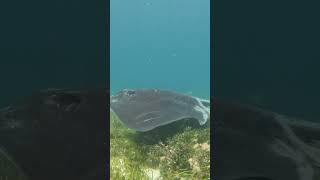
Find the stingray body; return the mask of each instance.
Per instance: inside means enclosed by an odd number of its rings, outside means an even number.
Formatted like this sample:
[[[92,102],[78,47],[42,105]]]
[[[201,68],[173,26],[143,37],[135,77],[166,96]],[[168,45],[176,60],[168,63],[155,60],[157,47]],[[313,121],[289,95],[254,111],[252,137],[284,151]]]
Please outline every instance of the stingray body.
[[[213,137],[212,141],[214,145],[213,152],[214,156],[212,160],[214,165],[214,169],[213,178],[219,180],[237,180],[250,179],[261,180],[265,179],[272,180],[319,180],[320,152],[315,142],[320,140],[320,128],[319,124],[289,118],[279,114],[254,107],[235,104],[231,104],[219,102],[213,104]]]
[[[107,169],[105,165],[107,160],[104,156],[107,151],[106,145],[108,116],[106,108],[109,98],[106,90],[47,90],[36,93],[22,101],[0,110],[0,145],[16,164],[23,170],[30,180],[52,180],[61,179],[93,180],[104,179]],[[320,162],[320,155],[317,143],[320,139],[320,124],[289,118],[276,113],[254,107],[215,101],[212,105],[213,110],[211,114],[213,123],[212,135],[213,151],[213,179],[220,180],[319,180],[319,175],[317,173]],[[124,90],[111,97],[111,107],[124,123],[129,127],[138,131],[148,131],[154,128],[175,122],[185,118],[194,118],[201,126],[209,123],[209,110],[210,102],[198,98],[167,91],[152,89],[139,89],[137,90]]]
[[[213,102],[213,108],[212,119],[214,127],[212,131],[213,135],[212,141],[213,145],[213,170],[212,178],[218,180],[247,180],[251,179],[258,180],[319,180],[318,170],[320,163],[320,151],[314,142],[320,139],[320,126],[317,124],[295,119],[289,118],[282,115],[255,107],[238,104],[219,102]],[[148,131],[154,128],[175,122],[185,118],[193,118],[198,120],[200,124],[205,124],[209,119],[203,118],[211,112],[205,110],[210,107],[210,103],[197,98],[168,91],[164,91],[153,89],[139,89],[137,90],[123,90],[111,98],[111,107],[123,122],[129,127],[138,131]],[[197,111],[199,107],[203,109]]]
[[[96,90],[64,90],[52,89],[35,93],[29,97],[6,108],[0,110],[0,145],[5,151],[30,180],[70,180],[74,179],[85,180],[92,180],[105,179],[106,171],[106,159],[107,119],[108,115],[106,109],[109,98],[106,91],[102,89]]]
[[[194,119],[199,122],[200,125],[204,125],[208,123],[210,116],[209,101],[179,93],[174,92],[165,90],[153,89],[126,89],[119,92],[115,95],[111,97],[111,108],[125,125],[132,129],[142,132],[149,131],[160,126],[162,126],[181,120],[191,118],[189,119]]]

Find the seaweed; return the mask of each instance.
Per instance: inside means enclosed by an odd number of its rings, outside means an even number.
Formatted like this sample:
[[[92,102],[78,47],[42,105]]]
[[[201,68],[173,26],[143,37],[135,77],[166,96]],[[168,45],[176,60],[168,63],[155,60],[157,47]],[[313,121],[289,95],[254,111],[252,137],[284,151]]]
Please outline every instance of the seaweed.
[[[128,128],[112,113],[110,115],[110,179],[115,180],[121,179],[122,180],[137,179],[146,180],[151,179],[155,180],[164,179],[210,179],[210,128],[191,128],[187,122],[184,127],[176,124],[147,133],[142,133],[136,132]],[[171,133],[161,133],[161,130],[164,130],[169,128]]]
[[[16,165],[7,157],[8,156],[1,152],[0,150],[0,180],[26,180],[26,178]]]

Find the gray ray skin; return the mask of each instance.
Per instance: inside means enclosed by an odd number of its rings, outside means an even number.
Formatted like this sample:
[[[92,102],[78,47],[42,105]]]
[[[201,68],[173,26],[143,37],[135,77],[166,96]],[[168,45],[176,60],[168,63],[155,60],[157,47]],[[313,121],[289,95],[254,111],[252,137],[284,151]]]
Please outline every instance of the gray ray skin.
[[[255,177],[266,178],[272,180],[319,180],[320,150],[313,141],[320,141],[320,131],[319,124],[293,119],[279,114],[254,107],[228,103],[214,102],[213,114],[214,120],[213,138],[214,147],[213,154],[217,155],[213,159],[214,168],[213,178],[219,180],[237,180],[243,178]]]
[[[192,118],[198,120],[199,124],[202,125],[206,124],[209,120],[210,116],[209,104],[210,105],[209,101],[179,93],[171,91],[155,89],[125,89],[112,96],[111,97],[111,108],[112,110],[126,126],[137,131],[143,132],[151,130],[157,127],[161,126],[183,119],[188,118]]]
[[[65,89],[47,89],[35,93],[14,103],[6,108],[0,109],[0,153],[5,156],[19,168],[28,179],[35,180],[75,179],[80,180],[105,179],[105,161],[102,156],[105,154],[106,144],[104,142],[107,136],[106,128],[107,124],[106,117],[107,117],[108,95],[106,89],[83,89],[79,90]]]

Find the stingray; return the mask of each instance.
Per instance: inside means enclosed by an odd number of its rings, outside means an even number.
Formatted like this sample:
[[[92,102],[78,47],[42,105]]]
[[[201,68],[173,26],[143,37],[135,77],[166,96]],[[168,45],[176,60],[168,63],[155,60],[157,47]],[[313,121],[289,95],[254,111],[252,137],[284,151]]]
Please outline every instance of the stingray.
[[[31,180],[77,179],[82,180],[105,179],[106,169],[105,165],[107,160],[104,156],[107,150],[105,141],[107,136],[107,112],[108,94],[106,90],[68,90],[50,89],[35,93],[21,101],[0,110],[0,140],[1,152],[6,154]],[[212,105],[211,121],[213,126],[211,139],[213,170],[212,178],[218,180],[319,180],[320,150],[320,124],[289,117],[273,112],[252,106],[214,101]],[[204,126],[210,122],[209,113],[210,102],[199,98],[168,91],[152,89],[140,89],[136,90],[124,90],[111,97],[111,107],[123,122],[129,127],[139,131],[148,131],[154,128],[179,121],[184,118],[192,118],[199,124]]]
[[[106,166],[107,162],[106,155],[107,147],[106,143],[107,139],[107,109],[109,96],[105,89],[81,90],[59,89],[50,89],[37,92],[7,107],[0,110],[0,154],[6,156],[19,169],[24,173],[28,180],[55,180],[59,179],[64,180],[85,180],[106,179],[107,168]]]
[[[219,180],[247,180],[251,179],[260,180],[316,180],[320,179],[319,173],[320,161],[320,148],[319,144],[320,136],[320,124],[314,123],[298,119],[287,117],[283,115],[252,106],[231,103],[217,102],[213,102],[213,137],[212,141],[213,145],[213,178]]]
[[[319,180],[320,154],[320,124],[289,117],[270,111],[256,107],[239,104],[220,102],[212,102],[213,113],[211,114],[213,123],[212,136],[213,158],[212,156],[213,171],[212,178],[218,180]],[[210,102],[200,100],[202,99],[168,91],[164,91],[153,89],[139,89],[137,90],[124,90],[111,97],[111,107],[123,122],[129,127],[138,131],[148,131],[154,128],[190,117],[198,120],[199,124],[204,124],[210,120],[205,117],[211,112],[205,108],[210,108]],[[202,110],[197,111],[198,108]]]
[[[112,110],[126,126],[140,132],[144,132],[152,130],[158,127],[166,125],[184,119],[195,119],[199,124],[201,126],[208,124],[210,117],[210,101],[175,92],[166,90],[152,89],[125,89],[112,96],[110,105]]]

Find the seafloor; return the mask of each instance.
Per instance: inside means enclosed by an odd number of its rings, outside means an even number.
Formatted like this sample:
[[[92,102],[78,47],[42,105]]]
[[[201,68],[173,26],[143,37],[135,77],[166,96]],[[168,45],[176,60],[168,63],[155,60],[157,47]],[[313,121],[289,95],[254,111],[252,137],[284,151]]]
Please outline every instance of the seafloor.
[[[180,129],[175,132],[168,133],[168,131],[162,134],[158,131],[155,133],[137,133],[127,128],[111,113],[110,118],[110,180],[127,180],[138,179],[142,180],[169,179],[210,179],[210,128],[200,129],[194,129],[187,127]],[[11,162],[0,152],[0,178],[6,178],[12,180],[26,180],[23,176]]]
[[[162,135],[160,131],[156,133],[137,133],[125,127],[114,114],[109,115],[111,120],[110,125],[110,180],[126,180],[139,179],[143,180],[156,179],[210,179],[210,128],[198,129],[193,129],[189,127],[181,128],[176,131],[171,133],[166,132]]]

